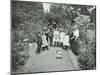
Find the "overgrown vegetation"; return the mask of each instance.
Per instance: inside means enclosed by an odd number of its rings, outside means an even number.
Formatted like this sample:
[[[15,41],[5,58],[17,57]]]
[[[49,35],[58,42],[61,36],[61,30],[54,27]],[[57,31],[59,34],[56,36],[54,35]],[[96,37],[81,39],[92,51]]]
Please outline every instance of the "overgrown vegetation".
[[[96,43],[95,38],[95,24],[94,23],[90,23],[90,19],[89,16],[82,16],[78,17],[75,19],[77,24],[77,20],[78,22],[79,26],[80,24],[80,37],[79,37],[81,44],[79,44],[80,46],[80,52],[79,55],[80,53],[79,58],[78,60],[80,64],[80,68],[84,69],[82,70],[88,70],[97,68],[96,67],[96,51],[95,47],[96,49],[95,41]],[[78,21],[79,19],[81,20],[79,21]]]

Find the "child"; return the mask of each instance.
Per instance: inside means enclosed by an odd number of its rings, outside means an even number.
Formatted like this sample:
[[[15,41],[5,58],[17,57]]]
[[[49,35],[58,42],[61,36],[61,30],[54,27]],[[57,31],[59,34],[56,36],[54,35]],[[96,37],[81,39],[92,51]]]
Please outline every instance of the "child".
[[[60,45],[62,48],[63,44],[64,36],[65,34],[63,30],[61,30],[60,35]]]
[[[66,51],[69,45],[70,46],[69,40],[69,36],[67,32],[66,32],[64,36],[63,45],[63,47]]]
[[[54,45],[58,46],[60,34],[59,33],[58,28],[56,28],[55,32],[54,30],[53,39],[53,45]]]

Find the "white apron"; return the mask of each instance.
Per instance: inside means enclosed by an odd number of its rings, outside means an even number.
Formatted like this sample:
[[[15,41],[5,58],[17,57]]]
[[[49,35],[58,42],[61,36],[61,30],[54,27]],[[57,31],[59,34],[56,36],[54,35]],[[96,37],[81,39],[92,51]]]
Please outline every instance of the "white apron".
[[[46,41],[46,36],[44,35],[42,35],[42,44],[43,42],[42,47],[48,46],[47,39]]]
[[[59,38],[60,36],[59,31],[54,31],[53,43],[54,42],[59,42]]]
[[[64,38],[65,34],[66,33],[62,32],[60,34],[60,43],[63,43]]]
[[[74,35],[75,37],[76,35],[76,40],[79,36],[79,30],[77,29],[73,31]]]
[[[69,46],[70,45],[69,40],[69,36],[67,35],[64,36],[63,45],[65,45]]]

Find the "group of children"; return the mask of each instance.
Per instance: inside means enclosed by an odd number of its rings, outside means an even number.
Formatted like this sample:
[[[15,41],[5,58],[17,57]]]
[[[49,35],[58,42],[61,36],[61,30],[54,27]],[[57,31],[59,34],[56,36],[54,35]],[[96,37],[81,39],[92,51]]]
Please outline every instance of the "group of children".
[[[65,32],[63,29],[59,28],[60,29],[56,28],[54,32],[53,41],[53,45],[56,46],[60,46],[64,48],[62,49],[68,49],[66,48],[70,45],[69,41],[69,37],[67,29]]]
[[[50,31],[50,27],[47,31],[39,32],[37,35],[37,48],[36,53],[40,53],[40,52],[45,50],[49,50],[49,45],[52,46],[57,47],[61,47],[66,50],[67,50],[68,47],[71,46],[73,50],[74,48],[75,50],[74,46],[75,48],[74,44],[75,46],[75,41],[79,36],[79,31],[77,27],[74,27],[74,31],[73,29],[71,37],[70,35],[69,35],[67,30],[62,29],[64,28],[59,28],[51,29]]]

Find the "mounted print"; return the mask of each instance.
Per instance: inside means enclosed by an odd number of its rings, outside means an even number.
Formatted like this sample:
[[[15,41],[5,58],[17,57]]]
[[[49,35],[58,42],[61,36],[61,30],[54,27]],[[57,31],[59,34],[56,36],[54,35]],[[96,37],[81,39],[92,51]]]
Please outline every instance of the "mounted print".
[[[67,4],[59,3],[39,2],[30,1],[18,0],[12,0],[11,3],[11,73],[12,75],[21,74],[29,74],[47,72],[54,72],[71,71],[90,70],[95,70],[96,68],[96,6],[94,5],[87,5]]]

